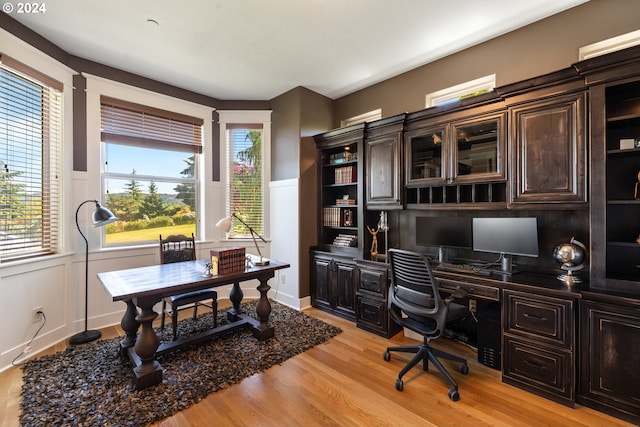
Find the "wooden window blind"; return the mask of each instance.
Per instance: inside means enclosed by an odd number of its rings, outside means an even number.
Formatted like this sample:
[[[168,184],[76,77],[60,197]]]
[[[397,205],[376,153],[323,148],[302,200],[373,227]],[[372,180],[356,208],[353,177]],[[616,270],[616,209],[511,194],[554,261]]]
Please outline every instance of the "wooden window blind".
[[[103,96],[101,100],[101,141],[108,143],[138,146],[142,147],[186,151],[197,153],[202,153],[202,132],[203,120],[185,115]]]
[[[62,154],[62,94],[63,84],[4,55],[0,55],[0,262],[50,254],[58,250],[61,232]]]

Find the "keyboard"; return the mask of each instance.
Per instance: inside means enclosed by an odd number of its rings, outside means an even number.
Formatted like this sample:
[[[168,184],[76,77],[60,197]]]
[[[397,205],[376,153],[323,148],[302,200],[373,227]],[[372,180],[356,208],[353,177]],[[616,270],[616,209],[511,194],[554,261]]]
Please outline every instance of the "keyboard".
[[[435,269],[442,271],[459,273],[472,274],[478,275],[487,276],[491,275],[491,270],[483,267],[465,264],[440,263],[436,265]]]

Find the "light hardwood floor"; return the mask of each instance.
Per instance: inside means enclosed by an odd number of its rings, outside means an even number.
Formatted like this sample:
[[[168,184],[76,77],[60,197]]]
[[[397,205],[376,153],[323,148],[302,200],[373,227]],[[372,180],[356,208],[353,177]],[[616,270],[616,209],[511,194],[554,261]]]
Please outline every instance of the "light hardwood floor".
[[[248,378],[229,388],[212,394],[204,400],[169,418],[154,424],[158,427],[196,426],[469,426],[632,426],[628,423],[582,406],[571,409],[502,383],[500,372],[478,364],[474,350],[442,338],[433,345],[468,358],[470,373],[465,376],[457,371],[457,366],[445,364],[459,384],[461,400],[454,402],[447,397],[448,386],[435,368],[427,373],[416,367],[405,376],[404,392],[395,390],[395,378],[408,359],[408,355],[393,354],[390,362],[385,362],[382,355],[387,346],[417,342],[398,334],[391,341],[359,329],[352,323],[315,309],[305,312],[342,328],[344,332],[333,339],[264,372]],[[18,426],[20,409],[22,378],[20,368],[12,368],[0,373],[0,427]],[[111,327],[102,331],[105,338],[121,335],[120,327]],[[65,349],[66,343],[61,343],[46,351],[50,353]]]

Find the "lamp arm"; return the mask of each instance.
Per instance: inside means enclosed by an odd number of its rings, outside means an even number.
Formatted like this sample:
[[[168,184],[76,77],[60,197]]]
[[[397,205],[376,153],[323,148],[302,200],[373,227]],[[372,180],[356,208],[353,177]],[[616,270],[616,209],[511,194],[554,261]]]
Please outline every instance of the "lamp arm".
[[[234,213],[232,215],[241,222],[244,226],[248,228],[261,261],[263,257],[261,252],[257,243],[256,236],[257,236],[265,243],[267,243],[265,239],[263,237],[256,233],[254,229],[246,223]]]
[[[76,211],[75,218],[76,225],[79,232],[83,238],[85,242],[85,313],[84,330],[87,331],[88,329],[88,318],[87,314],[88,298],[88,242],[86,235],[82,231],[79,225],[78,216],[81,207],[85,204],[90,202],[97,203],[99,202],[96,200],[86,200],[79,205]]]

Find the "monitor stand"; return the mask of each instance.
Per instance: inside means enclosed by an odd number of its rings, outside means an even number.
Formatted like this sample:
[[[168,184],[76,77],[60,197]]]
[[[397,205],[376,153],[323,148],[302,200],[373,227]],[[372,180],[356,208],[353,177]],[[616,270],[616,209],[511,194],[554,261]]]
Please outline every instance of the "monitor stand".
[[[513,255],[501,253],[501,269],[500,273],[510,275],[513,273],[512,268],[512,256]]]

